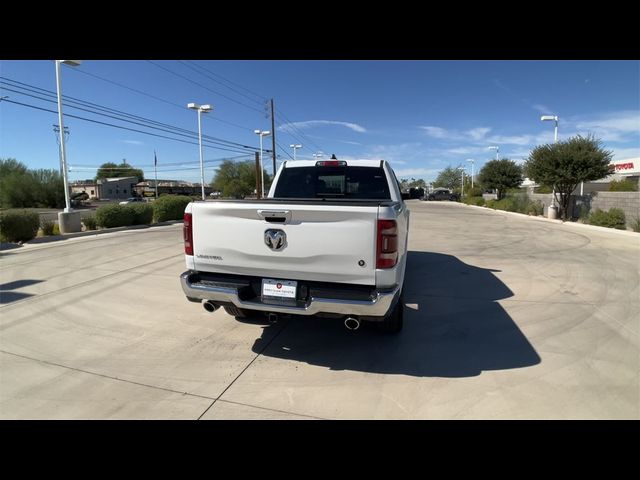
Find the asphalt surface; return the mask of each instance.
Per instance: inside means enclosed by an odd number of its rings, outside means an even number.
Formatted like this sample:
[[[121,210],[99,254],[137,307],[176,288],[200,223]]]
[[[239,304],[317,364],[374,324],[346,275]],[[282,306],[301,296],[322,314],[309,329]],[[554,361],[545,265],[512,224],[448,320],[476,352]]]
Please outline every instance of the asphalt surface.
[[[212,314],[185,299],[177,278],[184,268],[181,224],[24,246],[1,254],[0,266],[0,419],[583,419],[640,419],[640,235],[562,225],[451,203],[410,201],[411,223],[405,295],[405,329],[392,337],[364,328],[351,333],[338,321],[296,317],[272,324],[261,320],[239,321],[221,311]]]

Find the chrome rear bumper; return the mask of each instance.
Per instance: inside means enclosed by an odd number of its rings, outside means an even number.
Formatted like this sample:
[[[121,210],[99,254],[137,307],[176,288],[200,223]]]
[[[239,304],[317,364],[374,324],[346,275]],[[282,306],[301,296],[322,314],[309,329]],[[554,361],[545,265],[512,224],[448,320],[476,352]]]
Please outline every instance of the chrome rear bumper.
[[[242,309],[300,315],[314,315],[324,313],[365,316],[385,316],[390,310],[399,295],[400,286],[385,290],[375,291],[375,297],[370,300],[352,300],[329,298],[311,297],[304,307],[263,303],[259,301],[248,301],[240,299],[237,288],[208,285],[190,281],[195,272],[187,271],[180,275],[182,288],[186,296],[190,299],[210,300],[215,303],[230,303]]]

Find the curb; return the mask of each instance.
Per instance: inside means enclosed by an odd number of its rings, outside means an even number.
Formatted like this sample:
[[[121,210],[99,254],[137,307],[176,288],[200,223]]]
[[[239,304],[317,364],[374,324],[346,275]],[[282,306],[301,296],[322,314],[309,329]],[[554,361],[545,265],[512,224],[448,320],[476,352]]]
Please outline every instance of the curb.
[[[574,222],[567,222],[560,220],[549,219],[542,216],[535,216],[527,215],[515,212],[511,212],[489,208],[487,207],[472,205],[468,205],[463,203],[459,203],[460,205],[477,209],[515,216],[519,218],[527,218],[538,221],[550,223],[563,226],[567,225],[571,227],[575,226],[576,227],[590,229],[596,231],[611,233],[635,237],[639,236],[640,232],[635,232],[627,230],[620,230],[611,228],[592,225]]]
[[[184,220],[175,220],[156,223],[151,225],[141,225],[118,227],[95,230],[50,236],[38,237],[28,241],[21,245],[13,243],[3,243],[0,251],[7,251],[15,249],[25,245],[37,245],[55,242],[73,238],[93,236],[124,231],[147,229],[156,227],[172,225],[178,223],[182,223]]]

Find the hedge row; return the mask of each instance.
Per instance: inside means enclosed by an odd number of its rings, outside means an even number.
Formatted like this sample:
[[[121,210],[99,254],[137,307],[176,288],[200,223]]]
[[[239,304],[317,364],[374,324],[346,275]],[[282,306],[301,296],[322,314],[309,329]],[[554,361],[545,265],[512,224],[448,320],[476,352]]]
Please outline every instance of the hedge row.
[[[588,216],[588,223],[592,225],[624,230],[626,229],[626,220],[624,212],[620,209],[616,208],[612,208],[607,211],[602,211],[601,209],[597,209]]]
[[[515,196],[509,196],[501,200],[489,200],[485,203],[488,208],[533,215],[543,215],[543,206],[539,200],[533,202],[526,196],[517,195]]]
[[[192,198],[187,196],[165,196],[157,199],[153,204],[154,222],[160,222],[172,220],[182,220],[186,206],[192,201]]]
[[[24,210],[17,210],[13,209],[0,212],[0,240],[10,242],[25,242],[35,238],[40,226],[40,219],[38,213]]]
[[[95,218],[96,225],[105,228],[110,228],[123,226],[151,224],[153,222],[160,222],[172,220],[182,220],[186,206],[192,201],[191,197],[181,196],[166,196],[159,198],[151,204],[107,205],[99,208],[96,213]]]

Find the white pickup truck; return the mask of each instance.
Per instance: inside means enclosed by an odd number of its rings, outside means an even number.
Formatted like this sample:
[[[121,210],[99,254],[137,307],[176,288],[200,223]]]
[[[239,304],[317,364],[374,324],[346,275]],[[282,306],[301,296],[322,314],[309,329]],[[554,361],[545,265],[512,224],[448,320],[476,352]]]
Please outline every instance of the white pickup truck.
[[[279,168],[267,198],[255,200],[221,200],[192,202],[185,209],[183,230],[187,271],[181,275],[181,284],[188,300],[204,304],[205,309],[212,312],[221,307],[237,318],[261,311],[274,321],[280,315],[311,315],[343,319],[347,329],[355,330],[364,322],[370,322],[382,331],[395,333],[402,329],[404,304],[402,294],[407,254],[409,212],[403,200],[395,174],[386,161],[361,160],[351,161],[328,160],[324,161],[286,161]]]

